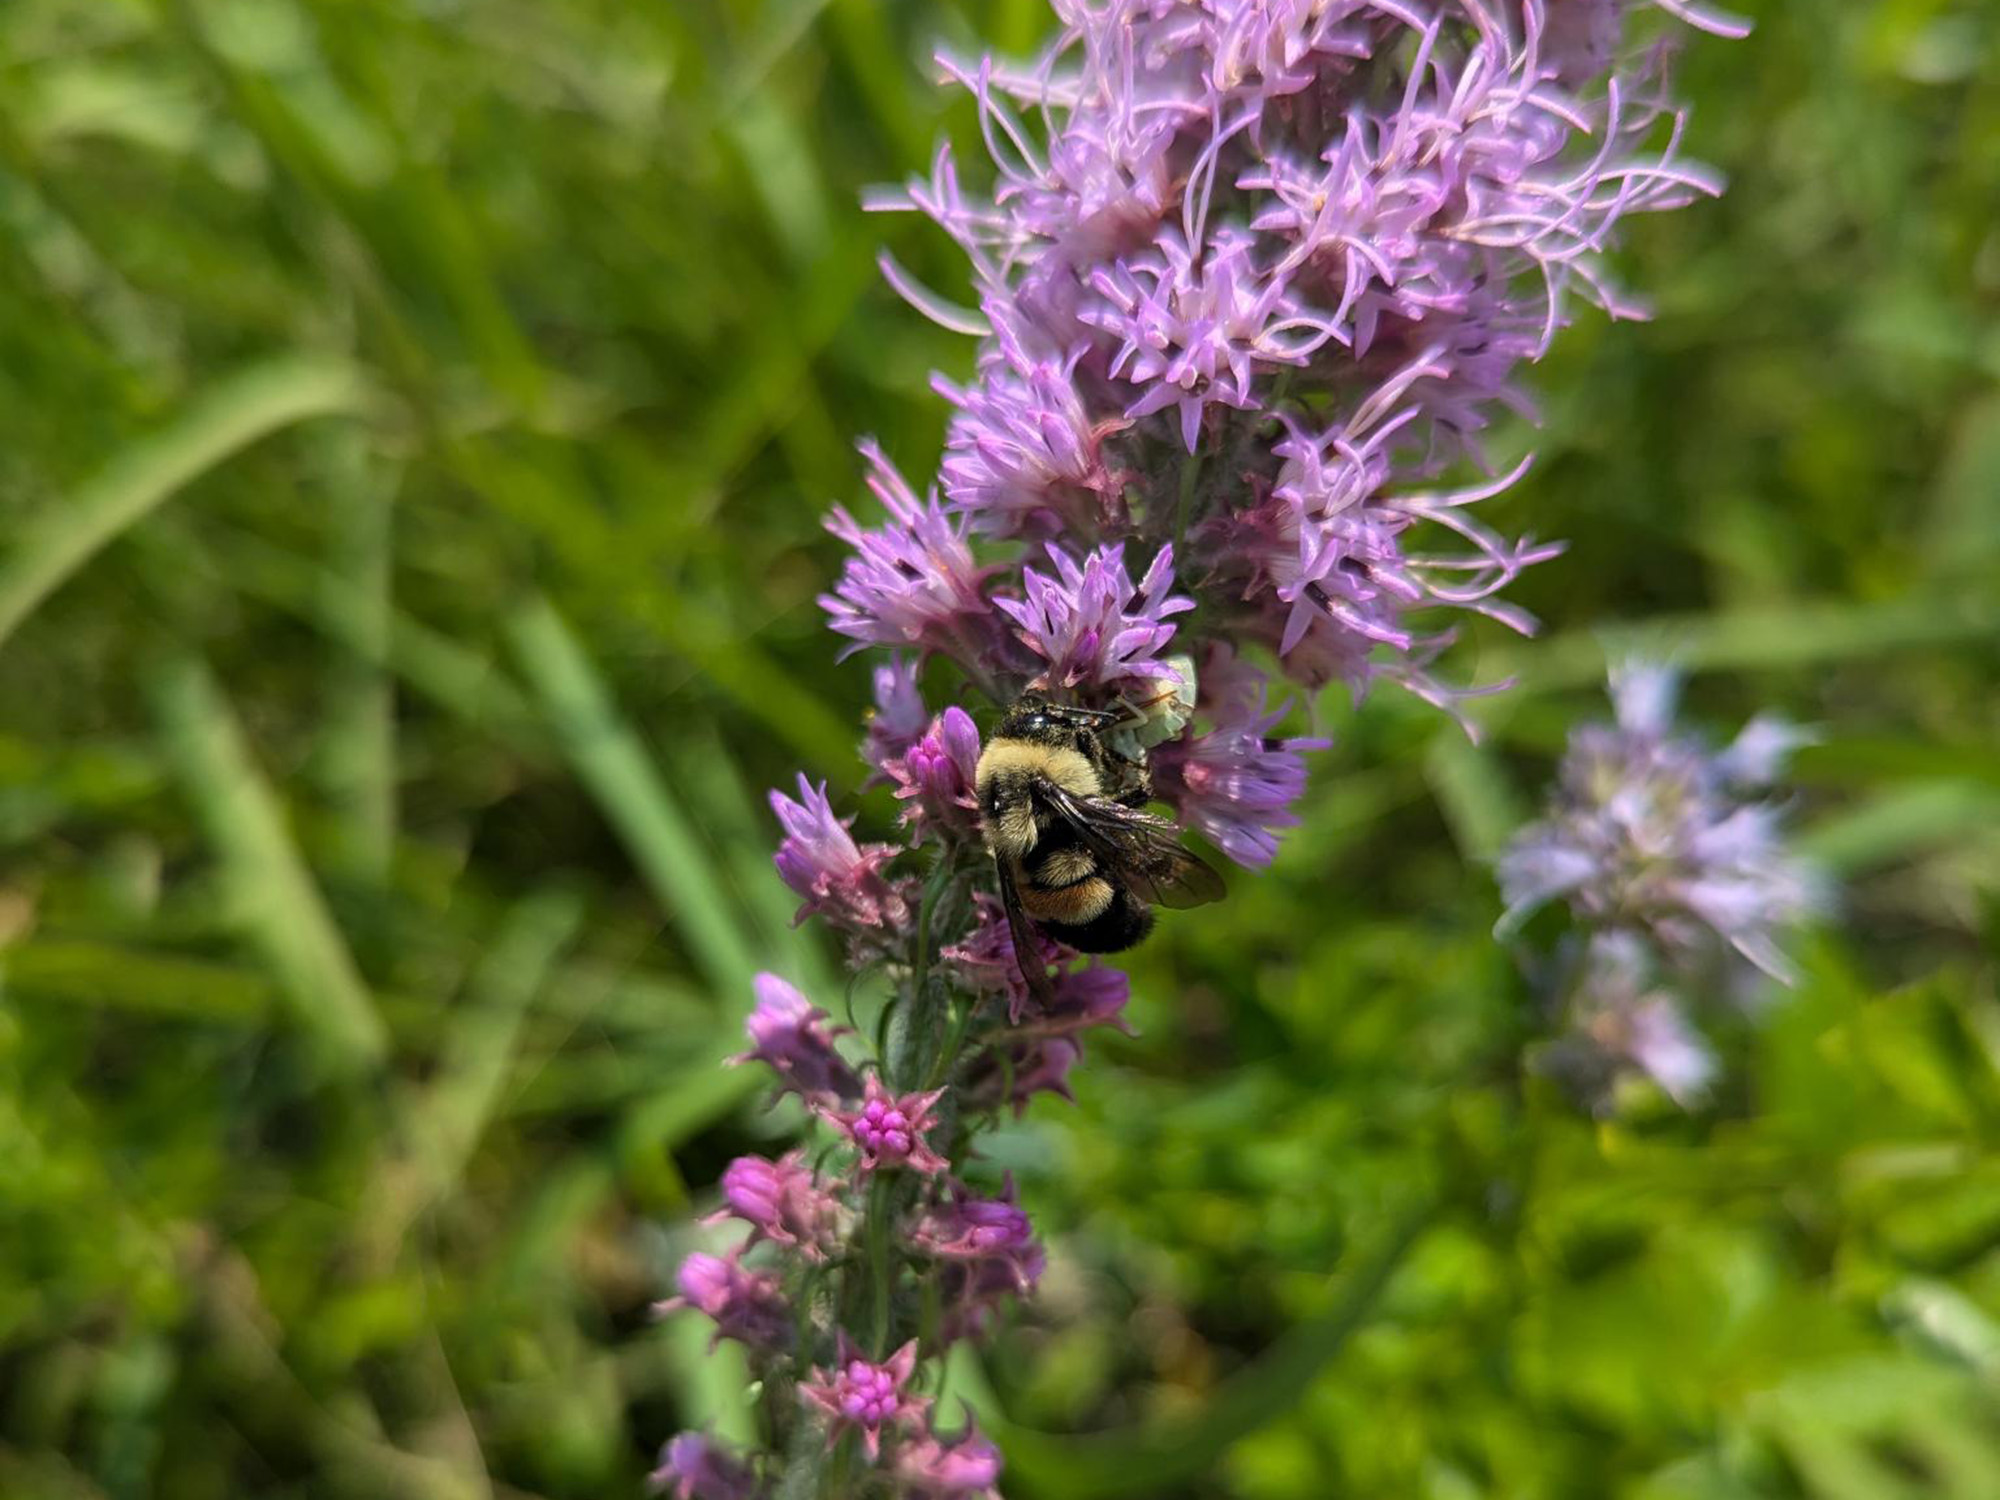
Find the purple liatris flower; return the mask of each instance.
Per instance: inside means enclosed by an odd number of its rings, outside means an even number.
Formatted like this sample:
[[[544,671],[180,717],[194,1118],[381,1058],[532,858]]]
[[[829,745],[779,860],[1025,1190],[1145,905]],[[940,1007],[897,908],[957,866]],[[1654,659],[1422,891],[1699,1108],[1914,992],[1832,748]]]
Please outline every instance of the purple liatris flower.
[[[658,1467],[650,1477],[652,1485],[677,1500],[761,1500],[769,1492],[744,1461],[703,1433],[682,1433],[665,1444]]]
[[[945,1171],[950,1164],[929,1145],[925,1135],[933,1128],[933,1113],[944,1091],[893,1095],[873,1076],[869,1076],[861,1105],[853,1111],[827,1110],[828,1116],[845,1132],[859,1152],[859,1169],[864,1173],[901,1167],[931,1175]]]
[[[948,1203],[934,1206],[909,1229],[907,1243],[922,1253],[948,1259],[976,1259],[999,1257],[1039,1264],[1040,1255],[1028,1216],[1015,1204],[1011,1180],[998,1198],[982,1198],[958,1187]]]
[[[934,1206],[911,1226],[904,1237],[913,1252],[943,1263],[936,1275],[944,1316],[943,1334],[949,1338],[968,1337],[984,1330],[999,1302],[1031,1293],[1042,1275],[1047,1259],[1026,1215],[1014,1203],[1011,1181],[999,1198],[981,1198],[957,1187],[948,1202]]]
[[[739,1157],[720,1182],[723,1213],[750,1226],[736,1253],[689,1260],[680,1298],[754,1348],[767,1447],[743,1463],[693,1436],[672,1444],[660,1478],[682,1498],[815,1493],[836,1443],[854,1492],[894,1500],[994,1500],[999,1454],[973,1431],[938,1433],[917,1370],[959,1340],[985,1338],[1042,1276],[1045,1252],[1011,1186],[990,1197],[965,1186],[983,1133],[1045,1093],[1064,1098],[1093,1031],[1124,1027],[1130,981],[1002,905],[978,805],[981,727],[1032,689],[1058,708],[1047,745],[1100,819],[1156,800],[1243,867],[1267,865],[1298,818],[1315,738],[1281,734],[1290,684],[1399,685],[1450,711],[1467,692],[1438,675],[1455,621],[1475,614],[1524,632],[1534,623],[1505,597],[1517,575],[1559,551],[1480,520],[1528,468],[1489,460],[1496,425],[1534,414],[1521,378],[1583,302],[1631,315],[1603,268],[1623,218],[1713,193],[1714,177],[1686,161],[1659,50],[1625,46],[1620,0],[1055,0],[1055,44],[1031,64],[941,59],[975,102],[994,170],[983,185],[963,181],[950,151],[886,205],[924,212],[967,251],[975,312],[883,266],[920,310],[981,340],[968,382],[935,381],[952,412],[936,488],[908,483],[873,444],[863,444],[872,513],[834,512],[829,528],[849,554],[821,604],[846,650],[883,647],[862,754],[872,783],[893,788],[906,843],[858,842],[820,784],[776,795],[779,875],[845,941],[857,1030],[844,1032],[784,980],[761,976],[746,1055],[808,1103],[813,1142],[776,1160]],[[1517,913],[1560,895],[1593,927],[1559,999],[1577,1063],[1691,1098],[1708,1076],[1675,965],[1704,943],[1767,965],[1811,883],[1782,855],[1772,811],[1740,788],[1775,771],[1786,733],[1757,725],[1720,756],[1690,750],[1621,699],[1621,723],[1502,870]],[[1173,823],[1126,814],[1126,837],[1171,838]],[[1655,0],[1673,16],[1727,31],[1684,0]],[[1618,968],[1620,946],[1643,941],[1654,968]],[[1078,942],[1144,929],[1129,927],[1068,929]]]
[[[1029,567],[1023,574],[1025,601],[995,600],[996,606],[1014,622],[1018,638],[1045,666],[1036,680],[1051,687],[1106,689],[1126,682],[1151,680],[1170,670],[1159,655],[1175,632],[1167,617],[1194,608],[1193,601],[1173,594],[1173,548],[1163,545],[1136,586],[1125,567],[1122,544],[1099,547],[1080,561],[1052,544],[1046,549],[1053,575]]]
[[[776,1161],[754,1156],[740,1157],[731,1162],[720,1181],[725,1213],[751,1225],[751,1241],[764,1240],[786,1247],[804,1260],[820,1261],[846,1235],[847,1215],[836,1194],[824,1186],[806,1162],[804,1151],[795,1151]]]
[[[1286,280],[1256,265],[1256,236],[1233,228],[1216,229],[1207,245],[1191,247],[1177,230],[1162,229],[1150,247],[1094,268],[1087,284],[1095,294],[1078,312],[1082,321],[1108,333],[1117,343],[1107,372],[1140,389],[1124,414],[1133,419],[1171,408],[1177,415],[1177,433],[1190,454],[1196,449],[1204,413],[1215,402],[1246,411],[1259,408],[1254,378],[1262,367],[1305,364],[1313,351],[1335,334],[1332,325],[1308,315],[1292,298]]]
[[[970,192],[947,149],[927,177],[872,203],[927,214],[968,252],[978,313],[953,310],[891,265],[891,278],[923,312],[985,336],[972,384],[940,387],[957,408],[942,469],[947,499],[982,534],[1136,544],[1150,557],[1171,541],[1201,542],[1180,587],[1205,608],[1201,626],[1271,647],[1286,674],[1307,685],[1387,679],[1449,704],[1430,667],[1448,634],[1429,620],[1452,610],[1486,613],[1520,629],[1531,623],[1498,595],[1519,572],[1555,549],[1505,539],[1466,514],[1513,485],[1521,466],[1459,489],[1435,488],[1456,464],[1487,468],[1486,435],[1500,417],[1534,413],[1518,374],[1544,355],[1580,300],[1625,317],[1640,309],[1611,284],[1602,264],[1626,215],[1674,208],[1718,190],[1715,174],[1685,160],[1657,49],[1626,55],[1620,0],[1455,0],[1424,6],[1368,0],[1282,5],[1225,0],[1194,6],[1114,0],[1057,7],[1064,29],[1033,65],[940,58],[980,107],[996,180],[987,194]],[[1709,31],[1739,29],[1677,0],[1662,7]],[[1052,682],[1078,683],[1063,652],[1044,651]],[[906,639],[887,608],[877,638]]]
[[[1009,1036],[972,1059],[960,1083],[965,1100],[985,1110],[1009,1105],[1018,1117],[1038,1095],[1051,1094],[1064,1099],[1073,1099],[1068,1077],[1082,1056],[1082,1046],[1073,1035],[1019,1036]]]
[[[993,570],[979,566],[965,537],[963,521],[948,516],[934,499],[920,502],[879,449],[870,444],[862,449],[873,470],[868,484],[890,515],[883,527],[866,531],[843,510],[836,510],[828,528],[855,551],[832,594],[821,598],[834,629],[861,644],[908,646],[923,652],[942,651],[968,664],[983,660],[995,639],[996,628],[988,602],[987,580]]]
[[[762,973],[755,977],[757,1002],[745,1025],[754,1047],[733,1061],[760,1061],[778,1074],[782,1085],[809,1097],[852,1098],[861,1093],[861,1081],[834,1047],[834,1033],[827,1028],[828,1013],[811,1005],[804,995],[777,975]]]
[[[863,756],[879,776],[887,776],[889,764],[902,758],[933,721],[922,697],[917,664],[899,653],[873,670],[873,706],[868,714]]]
[[[932,831],[963,837],[978,833],[979,813],[974,781],[981,748],[979,731],[970,716],[954,705],[943,712],[900,755],[884,761],[883,770],[895,786],[897,798],[906,804],[901,817],[910,830],[913,843],[920,843]]]
[[[662,1315],[688,1306],[705,1314],[716,1324],[715,1340],[729,1338],[758,1351],[777,1351],[790,1345],[793,1334],[793,1317],[776,1274],[747,1270],[737,1256],[721,1257],[699,1252],[685,1258],[676,1277],[680,1295],[659,1305]]]
[[[930,1405],[930,1398],[908,1391],[915,1368],[917,1347],[914,1340],[902,1346],[880,1364],[864,1359],[843,1333],[839,1338],[836,1366],[831,1370],[815,1369],[812,1378],[800,1386],[799,1393],[806,1403],[826,1414],[835,1433],[846,1430],[858,1431],[864,1451],[873,1459],[879,1452],[883,1433],[916,1428]]]
[[[1045,997],[1030,993],[1010,994],[1010,1017],[1015,1035],[1024,1038],[1069,1036],[1100,1027],[1109,1027],[1130,1035],[1132,1028],[1123,1015],[1131,995],[1130,979],[1119,970],[1096,965],[1072,968],[1053,977]]]
[[[1006,997],[1008,1018],[1017,1036],[1068,1033],[1106,1025],[1129,1030],[1121,1015],[1130,997],[1130,982],[1122,972],[1107,967],[1074,967],[1079,954],[1037,932],[1034,936],[1042,969],[1052,974],[1046,994],[1036,996],[1023,975],[1003,907],[998,899],[979,892],[974,898],[975,926],[958,942],[941,951],[967,989]]]
[[[1154,792],[1177,811],[1182,821],[1202,833],[1239,864],[1252,868],[1268,865],[1277,851],[1279,831],[1298,824],[1293,808],[1305,789],[1307,770],[1303,751],[1326,748],[1330,741],[1313,738],[1271,738],[1268,732],[1285,717],[1283,709],[1267,713],[1266,684],[1262,674],[1248,668],[1225,646],[1213,645],[1201,668],[1199,708],[1205,727],[1161,747],[1151,758]]]
[[[815,787],[800,775],[798,801],[774,790],[769,800],[786,834],[774,859],[780,876],[804,900],[798,920],[816,914],[852,934],[900,926],[909,917],[909,904],[902,887],[883,873],[899,851],[886,844],[858,845],[848,832],[848,823],[835,816],[823,785]]]
[[[1005,325],[996,328],[995,346],[983,356],[979,379],[964,388],[938,377],[935,387],[960,410],[952,423],[940,479],[947,497],[978,529],[1006,536],[1091,535],[1123,529],[1125,475],[1109,465],[1105,441],[1129,425],[1123,417],[1093,417],[1074,383],[1081,350],[1063,358],[1031,354]]]

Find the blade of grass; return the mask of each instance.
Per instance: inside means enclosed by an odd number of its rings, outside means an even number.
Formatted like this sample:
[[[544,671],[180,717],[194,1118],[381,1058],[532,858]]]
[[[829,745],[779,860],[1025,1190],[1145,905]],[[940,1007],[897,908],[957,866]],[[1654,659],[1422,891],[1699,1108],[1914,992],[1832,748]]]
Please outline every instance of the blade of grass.
[[[1964,843],[1969,838],[1992,839],[2000,825],[2000,791],[1977,782],[1953,781],[1901,786],[1889,789],[1816,824],[1798,839],[1800,850],[1837,875],[1854,876],[1930,849]]]
[[[316,748],[320,784],[337,822],[333,853],[348,870],[378,885],[387,877],[396,836],[396,782],[394,690],[383,670],[390,642],[394,497],[395,479],[374,464],[365,433],[352,428],[330,432],[319,446],[328,483],[329,566],[324,576],[328,592],[354,601],[356,642],[340,651],[326,674]]]
[[[662,588],[657,560],[667,555],[641,527],[612,525],[601,508],[568,476],[524,461],[493,444],[439,434],[446,455],[463,482],[544,539],[572,576],[587,581],[592,606],[615,606],[684,658],[707,686],[724,695],[798,753],[808,765],[829,769],[850,757],[851,729],[818,696],[734,624],[718,624],[706,610],[685,601],[675,588]]]
[[[718,996],[747,996],[755,967],[751,936],[722,900],[717,860],[646,753],[636,734],[621,720],[589,659],[551,606],[539,600],[517,614],[508,624],[518,659],[565,752]]]
[[[1482,675],[1517,676],[1523,691],[1533,692],[1587,685],[1602,678],[1606,660],[1635,655],[1665,658],[1691,671],[1796,666],[1995,636],[2000,630],[2000,600],[1975,596],[1928,597],[1877,602],[1825,601],[1764,610],[1666,616],[1632,623],[1565,632],[1541,642],[1505,646],[1482,661]],[[1512,693],[1485,700],[1500,717]]]
[[[774,874],[769,849],[771,834],[767,810],[752,798],[734,762],[716,737],[705,735],[670,752],[670,763],[676,783],[686,788],[691,803],[703,809],[705,823],[727,867],[732,891],[745,908],[758,951],[774,956],[771,963],[811,994],[830,997],[841,985],[827,965],[821,945],[795,931],[797,898]]]
[[[1426,773],[1435,797],[1459,847],[1468,860],[1484,864],[1496,857],[1514,832],[1528,819],[1526,809],[1493,757],[1455,728],[1447,728],[1433,738],[1426,755]]]
[[[685,1211],[687,1194],[671,1155],[675,1147],[764,1091],[765,1083],[752,1069],[725,1065],[724,1053],[735,1050],[740,1033],[733,1028],[719,1037],[712,1053],[683,1067],[677,1076],[660,1080],[657,1087],[622,1113],[614,1145],[622,1171],[641,1185],[663,1211]]]
[[[315,417],[359,411],[367,400],[367,387],[355,367],[339,360],[290,358],[257,363],[219,382],[166,427],[129,447],[63,504],[29,519],[0,570],[0,644],[4,642],[28,615],[108,543],[193,480],[257,440],[287,426]]]
[[[546,385],[533,348],[496,283],[479,228],[453,184],[418,152],[396,156],[386,182],[357,175],[321,133],[311,89],[336,90],[339,85],[326,74],[282,71],[267,75],[245,66],[216,44],[199,9],[187,0],[159,0],[166,19],[227,94],[237,122],[253,133],[290,182],[367,246],[399,287],[432,287],[450,309],[468,350],[493,388],[526,414],[537,411]]]
[[[1059,1437],[1015,1427],[989,1418],[990,1429],[1005,1451],[1009,1471],[1025,1477],[1037,1493],[1066,1500],[1096,1500],[1169,1493],[1209,1472],[1234,1444],[1287,1412],[1366,1321],[1406,1256],[1436,1215],[1434,1205],[1407,1211],[1375,1250],[1349,1273],[1335,1303],[1325,1311],[1290,1328],[1256,1363],[1222,1383],[1199,1412],[1173,1422],[1076,1437]]]
[[[534,709],[501,668],[482,655],[401,610],[390,607],[388,640],[384,643],[374,621],[375,600],[349,579],[251,535],[238,535],[217,549],[223,577],[236,590],[302,620],[350,651],[395,674],[415,692],[472,727],[492,730],[521,750],[545,750],[548,744]]]
[[[234,915],[292,1003],[299,1024],[317,1038],[331,1061],[345,1069],[363,1069],[381,1060],[389,1041],[384,1024],[289,832],[280,799],[253,760],[233,712],[204,664],[190,655],[170,658],[154,675],[150,691],[167,754],[220,861]]]
[[[6,949],[0,968],[10,992],[143,1014],[167,1015],[205,1022],[255,1023],[267,1016],[274,988],[264,977],[235,968],[116,945],[77,939],[33,938]]]
[[[470,980],[469,1002],[459,1007],[449,1028],[436,1077],[413,1107],[408,1127],[420,1201],[450,1190],[496,1108],[527,1008],[582,925],[584,910],[579,896],[554,889],[528,896],[507,914]]]

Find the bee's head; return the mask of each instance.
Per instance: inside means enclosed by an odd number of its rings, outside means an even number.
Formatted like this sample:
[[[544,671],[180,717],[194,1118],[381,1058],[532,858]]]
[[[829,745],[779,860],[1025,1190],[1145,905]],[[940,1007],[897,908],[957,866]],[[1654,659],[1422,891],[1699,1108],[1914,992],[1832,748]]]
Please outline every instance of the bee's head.
[[[1017,699],[996,730],[999,737],[1020,739],[1046,745],[1058,745],[1088,752],[1094,746],[1099,731],[1117,719],[1117,714],[1055,703],[1043,692],[1031,690]]]

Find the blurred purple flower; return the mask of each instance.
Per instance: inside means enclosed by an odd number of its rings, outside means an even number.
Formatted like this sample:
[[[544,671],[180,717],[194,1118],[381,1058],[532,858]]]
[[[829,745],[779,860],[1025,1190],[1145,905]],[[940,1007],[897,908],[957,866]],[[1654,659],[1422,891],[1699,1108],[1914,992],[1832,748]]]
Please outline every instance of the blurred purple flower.
[[[910,1500],[998,1500],[994,1488],[1003,1465],[999,1450],[969,1425],[964,1433],[946,1441],[928,1430],[899,1444],[893,1457],[892,1472]]]
[[[726,1213],[752,1226],[751,1242],[765,1240],[787,1247],[806,1260],[823,1261],[845,1234],[846,1213],[835,1194],[826,1189],[806,1163],[803,1150],[795,1150],[777,1161],[755,1156],[736,1157],[723,1174],[721,1188]]]
[[[1538,1064],[1601,1112],[1611,1108],[1618,1076],[1634,1069],[1649,1078],[1676,1103],[1688,1107],[1704,1093],[1717,1070],[1714,1055],[1674,994],[1662,986],[1646,944],[1631,932],[1605,932],[1590,937],[1568,983],[1567,1031],[1545,1050]]]
[[[731,1060],[735,1062],[762,1062],[778,1074],[782,1085],[809,1097],[852,1098],[861,1092],[861,1080],[834,1048],[834,1032],[827,1030],[828,1013],[812,1005],[795,987],[777,975],[762,972],[755,977],[757,1002],[745,1025],[754,1047]]]
[[[769,1492],[757,1479],[749,1465],[705,1434],[686,1431],[669,1441],[662,1450],[659,1467],[649,1476],[652,1486],[671,1495],[674,1500],[761,1500]]]
[[[736,1255],[722,1257],[696,1251],[683,1261],[676,1276],[680,1295],[658,1305],[657,1312],[665,1314],[689,1307],[706,1314],[716,1325],[715,1340],[732,1339],[754,1350],[769,1352],[789,1348],[794,1338],[793,1316],[777,1274],[747,1270]]]
[[[1595,928],[1641,930],[1662,953],[1697,961],[1718,947],[1783,980],[1792,973],[1779,938],[1824,905],[1824,879],[1786,848],[1774,806],[1744,799],[1750,786],[1769,779],[1799,736],[1769,719],[1754,720],[1734,745],[1716,755],[1697,739],[1672,732],[1678,676],[1663,665],[1627,664],[1610,677],[1616,723],[1583,725],[1572,734],[1548,814],[1519,834],[1499,862],[1498,873],[1508,906],[1500,930],[1511,931],[1539,906],[1562,897],[1579,920]]]

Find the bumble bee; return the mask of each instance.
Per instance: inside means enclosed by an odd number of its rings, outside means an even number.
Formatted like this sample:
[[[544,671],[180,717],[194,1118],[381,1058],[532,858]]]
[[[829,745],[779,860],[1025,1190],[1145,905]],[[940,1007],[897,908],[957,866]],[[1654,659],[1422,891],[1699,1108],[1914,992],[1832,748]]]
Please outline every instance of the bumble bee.
[[[1180,845],[1174,823],[1142,810],[1152,791],[1143,763],[1118,756],[1105,743],[1120,714],[1054,704],[1044,693],[1028,692],[1017,700],[994,731],[976,766],[976,789],[987,847],[993,856],[1017,958],[1030,988],[1045,992],[1049,983],[1028,925],[1030,918],[1052,938],[1086,953],[1122,951],[1140,941],[1154,924],[1153,905],[1184,908],[1219,899],[1225,891],[1219,874]]]

